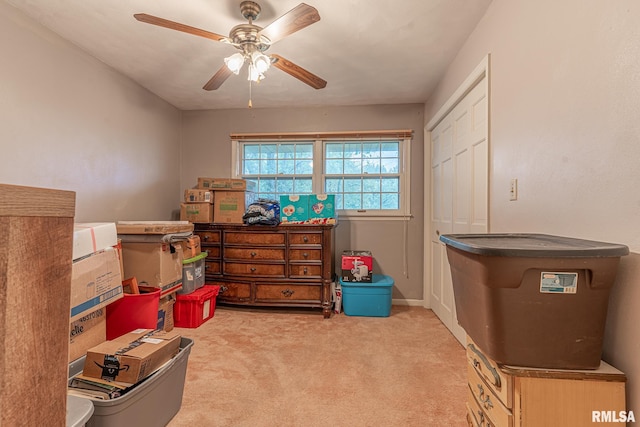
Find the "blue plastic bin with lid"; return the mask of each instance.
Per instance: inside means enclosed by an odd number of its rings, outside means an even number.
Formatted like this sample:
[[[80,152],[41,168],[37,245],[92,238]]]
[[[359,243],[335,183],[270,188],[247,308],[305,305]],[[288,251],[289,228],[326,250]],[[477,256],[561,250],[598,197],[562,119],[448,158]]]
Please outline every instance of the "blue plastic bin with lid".
[[[342,291],[342,306],[345,314],[351,316],[386,317],[390,316],[392,301],[392,289],[395,281],[390,276],[377,274],[372,274],[372,282],[365,283],[359,282],[345,282],[340,280]]]

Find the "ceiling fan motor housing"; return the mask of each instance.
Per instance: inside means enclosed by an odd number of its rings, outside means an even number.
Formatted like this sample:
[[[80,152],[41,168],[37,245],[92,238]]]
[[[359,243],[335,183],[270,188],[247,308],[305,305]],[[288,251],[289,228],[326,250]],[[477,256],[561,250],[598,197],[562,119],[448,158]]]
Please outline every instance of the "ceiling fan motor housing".
[[[258,3],[251,1],[243,1],[240,5],[241,14],[245,19],[252,20],[256,20],[259,15],[261,11],[261,7]]]

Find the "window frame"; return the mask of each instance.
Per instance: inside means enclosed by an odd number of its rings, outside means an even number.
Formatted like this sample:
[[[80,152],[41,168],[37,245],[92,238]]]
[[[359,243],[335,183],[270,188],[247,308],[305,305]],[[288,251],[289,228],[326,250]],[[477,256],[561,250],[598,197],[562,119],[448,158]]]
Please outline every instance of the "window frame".
[[[398,175],[400,179],[399,188],[399,208],[394,210],[375,209],[377,210],[338,210],[338,218],[362,219],[407,220],[411,218],[411,177],[410,156],[413,131],[407,130],[401,131],[382,131],[334,133],[309,133],[287,134],[231,134],[232,148],[231,152],[232,178],[242,178],[241,170],[242,150],[243,143],[267,143],[308,142],[313,143],[313,156],[314,166],[312,176],[312,193],[323,193],[325,178],[325,142],[337,142],[385,140],[397,140],[399,144],[399,164],[400,170]]]

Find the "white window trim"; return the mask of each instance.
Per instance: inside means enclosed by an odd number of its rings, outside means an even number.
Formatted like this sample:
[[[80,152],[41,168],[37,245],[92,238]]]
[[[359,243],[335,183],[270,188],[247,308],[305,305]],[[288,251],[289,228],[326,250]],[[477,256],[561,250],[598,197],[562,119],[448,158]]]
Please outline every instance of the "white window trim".
[[[369,210],[365,211],[353,210],[338,210],[338,219],[342,218],[346,218],[350,220],[403,220],[407,221],[413,217],[411,213],[411,166],[410,168],[411,137],[397,138],[401,146],[402,164],[400,196],[401,202],[399,209],[393,212],[381,210]],[[232,147],[231,154],[232,178],[241,178],[239,167],[240,151],[240,140],[232,137],[231,141]],[[323,168],[314,168],[312,192],[317,193],[322,193],[322,184],[324,181],[324,172]],[[324,157],[322,142],[331,140],[333,138],[318,138],[314,140],[314,159],[323,159]],[[258,142],[262,139],[268,139],[256,137],[253,141]],[[348,137],[341,138],[341,140],[348,140]]]

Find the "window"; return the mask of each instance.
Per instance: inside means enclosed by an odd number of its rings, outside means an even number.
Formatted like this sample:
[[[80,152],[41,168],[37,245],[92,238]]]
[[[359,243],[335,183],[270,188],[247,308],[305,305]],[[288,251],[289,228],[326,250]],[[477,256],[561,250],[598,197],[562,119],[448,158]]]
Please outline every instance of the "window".
[[[297,194],[327,193],[336,195],[336,207],[342,216],[374,217],[409,216],[409,155],[411,130],[399,135],[395,130],[392,136],[378,132],[373,135],[361,135],[356,139],[347,134],[337,135],[315,134],[313,140],[302,134],[276,138],[271,135],[232,135],[235,170],[236,176],[255,182],[258,196],[263,198],[278,199],[280,195]]]

